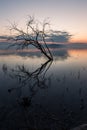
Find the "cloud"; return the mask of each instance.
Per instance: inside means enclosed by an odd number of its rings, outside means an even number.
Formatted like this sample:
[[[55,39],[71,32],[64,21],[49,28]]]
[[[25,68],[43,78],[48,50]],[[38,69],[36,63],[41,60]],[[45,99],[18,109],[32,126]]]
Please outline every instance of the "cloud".
[[[68,32],[62,31],[51,31],[51,32],[47,37],[46,41],[51,42],[49,41],[56,42],[68,42],[72,35],[71,36]]]
[[[3,40],[8,38],[6,37],[8,36],[0,36],[0,39],[4,39]]]
[[[68,42],[72,35],[71,36],[68,32],[62,31],[58,31],[52,30],[47,34],[46,35],[46,42],[60,42],[61,43]],[[24,35],[19,35],[14,37],[10,36],[0,36],[0,40],[4,40],[8,39],[12,40],[10,39],[17,40],[15,39],[20,40],[24,40]],[[39,36],[38,39],[40,41],[42,41],[43,40],[41,36]],[[36,39],[36,36],[32,36],[33,39]],[[27,38],[27,35],[25,35],[25,38]]]
[[[0,36],[0,40],[8,40],[14,38],[11,36]]]

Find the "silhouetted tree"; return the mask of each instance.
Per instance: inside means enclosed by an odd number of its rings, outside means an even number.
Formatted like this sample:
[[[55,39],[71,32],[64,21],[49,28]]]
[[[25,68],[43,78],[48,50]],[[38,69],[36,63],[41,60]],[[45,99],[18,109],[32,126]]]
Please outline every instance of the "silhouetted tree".
[[[36,21],[34,18],[34,17],[29,16],[29,19],[26,25],[26,31],[23,30],[18,28],[16,24],[12,24],[11,26],[11,30],[13,30],[17,32],[18,32],[18,34],[12,38],[9,39],[12,40],[10,39],[17,41],[10,46],[17,46],[18,50],[20,48],[25,49],[23,48],[28,48],[30,44],[31,45],[32,45],[41,51],[41,53],[43,53],[48,59],[53,60],[53,57],[49,48],[46,42],[46,36],[47,36],[46,32],[46,28],[49,24],[48,22],[44,21],[42,25],[41,23]]]

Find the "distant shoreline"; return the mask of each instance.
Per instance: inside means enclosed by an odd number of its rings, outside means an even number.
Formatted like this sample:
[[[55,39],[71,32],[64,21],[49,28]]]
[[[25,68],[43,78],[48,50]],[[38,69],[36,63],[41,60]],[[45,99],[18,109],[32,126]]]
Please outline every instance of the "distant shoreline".
[[[87,49],[87,43],[53,43],[49,44],[50,43],[47,44],[49,48],[54,49],[58,49],[56,48],[60,49],[59,48],[74,49]],[[0,50],[7,50],[8,46],[12,43],[4,42],[0,42]],[[29,46],[29,49],[35,49],[35,47],[31,46]],[[9,49],[13,50],[17,48],[15,47],[10,47]]]

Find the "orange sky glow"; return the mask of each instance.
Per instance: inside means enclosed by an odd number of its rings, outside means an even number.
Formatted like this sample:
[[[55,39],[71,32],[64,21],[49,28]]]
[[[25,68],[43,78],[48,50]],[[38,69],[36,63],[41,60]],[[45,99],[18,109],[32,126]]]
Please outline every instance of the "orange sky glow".
[[[33,16],[40,21],[42,21],[47,18],[50,23],[51,23],[52,27],[53,30],[64,31],[68,32],[72,35],[73,35],[69,42],[74,42],[87,43],[87,28],[86,30],[87,22],[87,0],[42,0],[13,0],[15,1],[9,0],[1,0],[0,3],[0,36],[2,35],[6,35],[10,34],[8,27],[10,25],[10,21],[12,23],[14,23],[14,20],[19,26],[20,24],[21,28],[25,27],[28,16],[29,15]]]

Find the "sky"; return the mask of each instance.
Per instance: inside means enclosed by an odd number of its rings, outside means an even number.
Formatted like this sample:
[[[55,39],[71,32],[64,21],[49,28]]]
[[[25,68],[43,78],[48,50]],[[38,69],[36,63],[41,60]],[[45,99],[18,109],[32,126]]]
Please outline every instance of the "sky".
[[[42,21],[47,18],[49,18],[49,19],[51,26],[52,29],[56,30],[69,32],[72,35],[71,42],[86,42],[87,44],[87,27],[86,29],[87,23],[87,0],[0,0],[0,36],[3,35],[8,35],[10,32],[8,28],[9,24],[10,26],[10,22],[13,23],[14,21],[19,25],[22,27],[24,27],[26,24],[27,18],[28,20],[28,15],[34,16],[37,19],[41,21]]]

